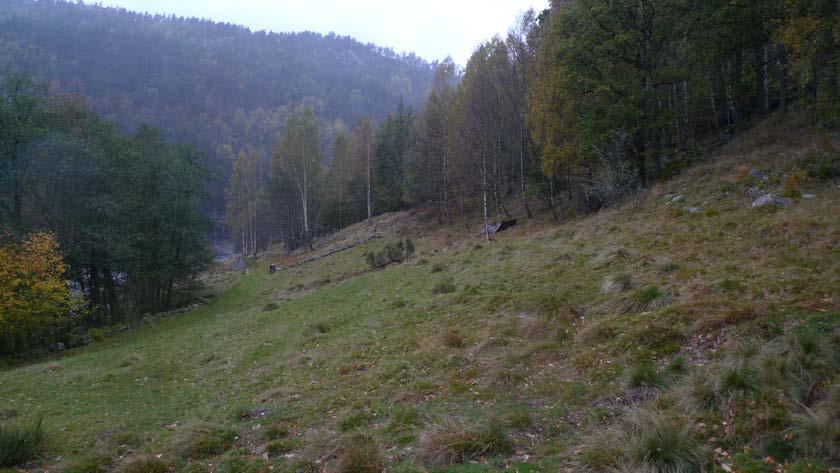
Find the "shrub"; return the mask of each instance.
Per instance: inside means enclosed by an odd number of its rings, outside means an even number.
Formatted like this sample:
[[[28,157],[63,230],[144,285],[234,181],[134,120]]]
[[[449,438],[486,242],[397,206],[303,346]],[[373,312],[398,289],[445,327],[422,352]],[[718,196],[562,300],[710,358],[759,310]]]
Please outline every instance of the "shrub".
[[[809,177],[808,173],[802,169],[797,168],[787,175],[784,181],[783,194],[786,197],[796,198],[800,196],[802,189]]]
[[[435,425],[422,434],[420,442],[422,462],[433,469],[478,459],[483,456],[488,456],[511,453],[514,445],[499,422],[493,421],[478,429],[468,429],[449,421],[442,424]]]
[[[313,335],[318,334],[322,335],[328,333],[331,329],[327,322],[322,321],[318,322],[312,324],[307,327],[306,332]]]
[[[447,279],[443,281],[438,282],[433,288],[433,294],[437,295],[453,293],[456,291],[456,287],[452,281]]]
[[[337,469],[339,473],[381,473],[384,469],[384,458],[377,442],[372,438],[366,435],[360,434],[356,434],[346,439],[343,443],[340,451]]]
[[[415,251],[415,247],[413,241],[409,238],[394,243],[388,242],[382,250],[365,253],[365,261],[374,269],[379,269],[393,263],[399,263],[411,258]]]
[[[35,458],[38,454],[42,452],[46,439],[46,434],[40,419],[29,424],[9,425],[0,425],[0,467],[15,466]]]
[[[88,334],[93,341],[100,341],[104,340],[105,336],[105,331],[101,328],[91,328],[89,329],[88,330]]]
[[[432,266],[430,270],[431,273],[436,273],[446,271],[447,267],[446,265],[440,262],[435,262]]]
[[[614,134],[604,147],[593,149],[598,160],[598,167],[585,184],[585,190],[587,194],[605,205],[610,205],[617,202],[622,196],[638,186],[637,176],[631,162],[625,159],[626,151],[629,141],[628,134],[622,131]]]
[[[187,459],[199,459],[217,455],[231,448],[235,441],[236,436],[235,432],[229,429],[205,422],[195,422],[186,425],[176,434],[173,443],[173,448],[176,454],[181,457]]]
[[[263,309],[264,312],[269,312],[273,311],[278,310],[280,306],[276,303],[272,302],[265,305]]]
[[[825,152],[812,152],[806,156],[802,164],[803,169],[807,172],[810,177],[818,179],[829,179],[840,176],[840,155],[836,154],[832,154]]]

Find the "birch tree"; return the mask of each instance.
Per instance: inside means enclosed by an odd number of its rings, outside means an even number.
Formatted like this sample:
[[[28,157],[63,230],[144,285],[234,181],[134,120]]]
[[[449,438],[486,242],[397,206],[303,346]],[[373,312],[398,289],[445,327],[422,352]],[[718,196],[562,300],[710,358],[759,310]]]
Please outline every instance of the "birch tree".
[[[305,244],[312,248],[312,217],[315,191],[320,177],[321,155],[319,147],[319,130],[318,123],[310,108],[295,113],[287,120],[283,137],[276,149],[272,161],[274,167],[277,171],[285,173],[293,183],[300,207],[303,227]]]

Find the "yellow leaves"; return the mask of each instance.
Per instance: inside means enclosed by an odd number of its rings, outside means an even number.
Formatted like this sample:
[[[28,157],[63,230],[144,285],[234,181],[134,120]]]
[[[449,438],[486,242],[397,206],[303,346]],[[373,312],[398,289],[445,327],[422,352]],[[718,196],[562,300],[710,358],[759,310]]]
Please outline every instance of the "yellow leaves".
[[[11,242],[0,243],[0,333],[9,333],[49,324],[68,314],[74,308],[74,302],[62,278],[67,268],[60,254],[60,247],[54,235],[47,232],[32,233],[23,243]]]

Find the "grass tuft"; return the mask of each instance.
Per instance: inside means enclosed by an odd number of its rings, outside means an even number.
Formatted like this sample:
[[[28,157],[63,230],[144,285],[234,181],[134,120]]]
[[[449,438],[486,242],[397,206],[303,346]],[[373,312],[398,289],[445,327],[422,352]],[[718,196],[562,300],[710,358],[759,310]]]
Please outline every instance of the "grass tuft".
[[[433,288],[433,294],[437,295],[453,293],[457,290],[452,280],[448,279],[443,281],[438,282]]]
[[[232,447],[236,438],[235,431],[205,422],[194,422],[186,425],[177,432],[173,441],[173,451],[180,457],[186,459],[202,459],[223,453]]]
[[[169,465],[165,462],[159,459],[149,456],[143,456],[132,461],[119,470],[122,473],[168,473],[170,470]]]
[[[362,434],[355,434],[346,439],[342,444],[338,462],[337,471],[340,473],[380,473],[384,470],[385,460],[378,444],[372,437]]]
[[[665,294],[662,289],[655,285],[649,285],[639,290],[634,293],[634,298],[640,308],[645,309],[653,307],[660,299],[664,298]]]
[[[755,393],[760,389],[759,374],[757,370],[743,362],[738,362],[724,368],[720,377],[720,389],[722,393],[731,395],[738,394],[748,396]]]
[[[482,457],[510,453],[513,449],[513,443],[500,423],[494,420],[479,429],[469,429],[449,421],[435,425],[424,432],[420,439],[421,457],[424,464],[431,468],[442,468],[448,466],[478,459]]]
[[[46,441],[46,433],[40,419],[29,424],[9,425],[0,425],[0,467],[8,467],[15,466],[34,459],[42,452]]]
[[[669,418],[659,413],[652,413],[645,411],[637,411],[630,416],[628,431],[632,432],[628,446],[628,456],[634,463],[648,471],[660,473],[690,473],[702,471],[703,464],[701,451],[696,441],[691,437],[688,423]]]
[[[443,341],[445,346],[449,348],[458,349],[464,348],[466,344],[464,337],[455,329],[450,329],[443,333]]]
[[[643,363],[634,367],[628,380],[628,388],[649,387],[660,387],[664,384],[664,380],[653,365],[649,363]]]

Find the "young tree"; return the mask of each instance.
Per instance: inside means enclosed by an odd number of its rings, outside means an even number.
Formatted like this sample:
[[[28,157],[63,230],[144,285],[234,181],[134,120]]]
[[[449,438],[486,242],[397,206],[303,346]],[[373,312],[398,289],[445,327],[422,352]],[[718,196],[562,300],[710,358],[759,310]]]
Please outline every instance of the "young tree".
[[[319,125],[310,108],[295,113],[287,120],[283,137],[276,148],[272,160],[272,164],[275,175],[282,173],[289,177],[295,188],[301,212],[305,244],[312,248],[312,222],[311,217],[314,204],[315,190],[318,186],[321,172],[321,158],[319,134]]]
[[[263,193],[263,176],[261,159],[255,151],[248,151],[242,150],[233,164],[233,171],[231,175],[230,187],[228,191],[227,223],[233,235],[242,236],[239,242],[243,255],[250,253],[256,258],[258,250],[258,233],[260,226],[260,222],[257,217]]]
[[[12,241],[7,238],[0,242],[0,337],[18,334],[54,324],[68,317],[77,304],[65,285],[64,276],[66,269],[56,237],[52,233],[40,232],[31,234],[21,243]]]
[[[458,74],[457,67],[449,56],[437,67],[432,83],[432,89],[427,100],[419,125],[418,142],[422,159],[426,159],[428,164],[423,163],[419,166],[422,171],[418,178],[431,184],[430,188],[435,189],[434,198],[438,202],[439,214],[439,221],[444,215],[448,222],[452,223],[452,217],[449,205],[449,188],[450,144],[454,130],[451,123],[452,107],[455,96],[455,85]]]
[[[365,200],[366,218],[370,219],[374,216],[373,201],[373,177],[374,141],[372,119],[368,116],[361,120],[354,128],[352,133],[350,146],[356,174],[361,173],[363,176],[365,184]]]

